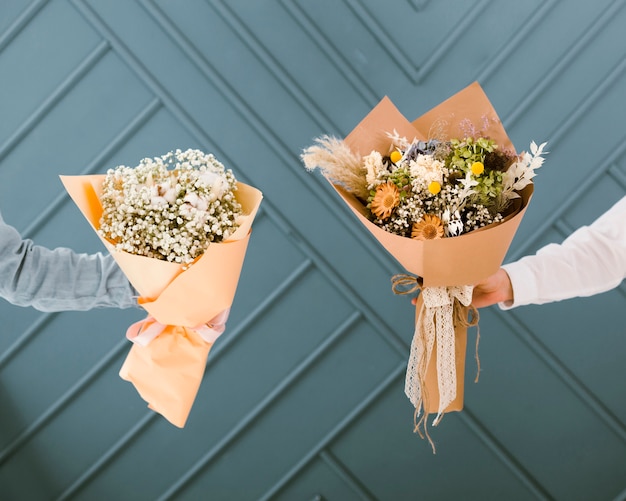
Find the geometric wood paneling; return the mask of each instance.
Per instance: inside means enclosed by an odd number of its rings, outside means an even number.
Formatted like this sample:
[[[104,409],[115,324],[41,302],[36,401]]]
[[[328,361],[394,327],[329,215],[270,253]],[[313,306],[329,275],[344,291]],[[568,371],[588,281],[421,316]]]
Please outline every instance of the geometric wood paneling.
[[[432,432],[437,454],[412,431],[413,412],[402,388],[415,315],[407,298],[393,297],[388,278],[402,269],[365,233],[321,177],[304,171],[298,155],[320,133],[345,135],[386,94],[408,118],[416,117],[476,79],[483,85],[519,151],[532,141],[548,141],[549,154],[537,177],[534,197],[506,259],[511,260],[563,239],[574,229],[593,220],[626,193],[626,73],[626,1],[402,0],[276,1],[172,0],[9,0],[0,9],[0,209],[5,220],[40,245],[102,252],[101,244],[63,191],[58,174],[97,173],[177,148],[197,147],[214,153],[242,180],[264,191],[227,329],[210,354],[206,374],[185,429],[177,429],[152,412],[118,373],[129,347],[123,335],[127,326],[144,315],[141,309],[45,313],[0,302],[0,499],[21,500],[373,499],[501,499],[626,500],[626,331],[623,320],[626,285],[595,297],[502,311],[494,307],[481,311],[480,381],[473,384],[476,366],[469,349],[464,412],[449,414]]]

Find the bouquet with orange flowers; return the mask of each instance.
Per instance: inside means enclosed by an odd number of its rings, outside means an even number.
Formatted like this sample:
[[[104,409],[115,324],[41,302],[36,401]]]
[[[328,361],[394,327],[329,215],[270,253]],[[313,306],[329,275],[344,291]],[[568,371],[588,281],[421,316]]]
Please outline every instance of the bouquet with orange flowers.
[[[473,285],[498,270],[532,196],[534,171],[542,165],[545,144],[531,143],[530,152],[517,154],[489,100],[478,83],[474,83],[412,122],[408,121],[387,98],[383,99],[344,140],[324,135],[303,151],[301,157],[307,170],[319,169],[360,221],[411,275],[399,274],[392,278],[394,292],[402,294],[420,291],[416,311],[416,326],[407,370],[405,392],[415,407],[416,431],[432,411],[438,413],[433,423],[437,425],[445,412],[462,409],[467,326],[478,324],[478,312],[471,305]]]
[[[251,232],[251,226],[262,199],[261,191],[240,182],[212,155],[197,150],[177,151],[155,158],[144,158],[137,167],[119,166],[103,175],[61,176],[65,188],[140,295],[138,302],[148,313],[147,318],[129,327],[127,334],[133,345],[120,371],[120,376],[132,383],[151,408],[179,427],[184,426],[198,391],[212,344],[223,332],[234,297]]]

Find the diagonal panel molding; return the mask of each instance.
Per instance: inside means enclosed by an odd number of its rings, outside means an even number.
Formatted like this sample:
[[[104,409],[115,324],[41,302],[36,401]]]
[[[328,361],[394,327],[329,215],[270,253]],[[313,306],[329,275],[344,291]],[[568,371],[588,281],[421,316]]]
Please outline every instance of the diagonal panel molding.
[[[248,28],[238,16],[232,5],[223,0],[214,0],[208,3],[241,40],[245,45],[276,79],[282,86],[307,113],[322,130],[335,131],[339,130],[338,126],[326,115],[325,110],[306,93],[299,82],[288,72],[276,58]],[[150,7],[151,14],[159,19],[161,24],[176,38],[181,39],[180,35],[171,23],[167,19],[163,12],[158,9],[153,0],[144,0],[145,5]],[[186,50],[187,54],[198,61],[197,51]],[[202,65],[206,65],[206,59],[202,58]],[[245,113],[251,113],[249,109]],[[189,46],[189,42],[184,45]]]
[[[411,6],[417,11],[423,10],[427,7],[431,0],[407,0],[410,6]]]
[[[40,12],[47,2],[49,0],[35,0],[26,7],[6,28],[4,32],[0,34],[0,52],[13,41],[23,28],[29,24]]]
[[[422,81],[450,48],[454,46],[465,31],[470,29],[477,19],[484,15],[490,0],[475,0],[474,5],[464,5],[465,13],[461,16],[461,22],[449,32],[441,34],[442,41],[437,46],[437,50],[431,53],[425,61],[420,65],[413,62],[415,56],[410,52],[406,52],[412,47],[403,47],[393,39],[393,30],[383,30],[375,15],[364,5],[363,0],[343,0],[346,4],[355,18],[359,20],[372,38],[376,40],[382,49],[386,51],[388,58],[393,62],[395,67],[404,72],[410,82],[416,85]],[[422,3],[418,8],[423,9],[427,3]],[[386,5],[382,8],[386,9],[390,6]]]
[[[502,119],[510,127],[514,125],[520,117],[541,94],[548,88],[554,85],[557,78],[568,66],[575,62],[576,58],[580,57],[582,52],[614,18],[624,6],[624,0],[614,0],[607,9],[602,9],[597,18],[592,21],[584,33],[577,37],[574,44],[563,54],[558,58],[557,63],[544,72],[525,96],[513,108],[513,112]],[[556,1],[547,1],[533,18],[533,22],[526,26],[524,34],[527,37],[530,32],[555,5]],[[601,79],[603,88],[613,82],[614,77],[609,76],[611,83]],[[523,38],[520,33],[515,40],[517,44],[523,43]],[[613,76],[623,70],[617,68],[612,72]],[[617,67],[624,66],[622,61]],[[515,50],[514,46],[507,50]]]
[[[312,43],[318,46],[328,60],[358,94],[371,106],[375,105],[379,97],[376,92],[368,83],[367,79],[363,79],[353,67],[350,59],[344,56],[342,52],[334,45],[333,41],[320,30],[318,25],[311,18],[297,0],[280,0],[282,6],[292,17],[293,21],[304,30],[310,38]]]
[[[0,355],[0,381],[9,399],[0,454],[0,497],[73,499],[116,498],[137,490],[146,499],[198,498],[287,499],[293,493],[367,499],[405,499],[408,493],[508,499],[580,499],[592,492],[605,499],[624,497],[621,465],[626,459],[626,408],[603,378],[622,378],[619,307],[626,296],[626,283],[590,307],[598,314],[596,337],[614,346],[609,358],[587,340],[589,319],[581,316],[580,302],[551,308],[481,312],[481,384],[466,387],[466,411],[448,416],[436,431],[437,457],[412,431],[412,409],[401,391],[415,315],[408,300],[391,295],[388,277],[401,270],[357,224],[323,179],[303,171],[298,154],[317,134],[345,132],[385,94],[414,112],[416,89],[427,106],[477,78],[484,84],[512,135],[541,134],[549,141],[545,170],[511,257],[520,257],[551,239],[563,237],[626,190],[626,137],[620,128],[626,61],[619,25],[626,14],[624,0],[527,2],[400,0],[384,5],[373,0],[282,0],[264,5],[217,0],[102,2],[95,0],[25,1],[13,5],[0,23],[0,68],[7,68],[44,44],[48,33],[57,35],[58,55],[34,86],[24,85],[0,140],[0,172],[6,193],[3,211],[18,220],[26,236],[80,244],[80,238],[67,223],[67,197],[34,191],[23,211],[11,202],[26,185],[21,164],[51,151],[64,156],[64,127],[73,128],[80,118],[80,161],[68,153],[86,174],[165,145],[183,143],[210,150],[239,171],[240,180],[259,186],[265,195],[229,330],[212,352],[193,420],[185,430],[171,429],[113,376],[124,345],[110,327],[124,317],[120,312],[58,315],[27,312],[5,318],[11,334]],[[57,164],[38,163],[38,174],[56,174]],[[30,374],[46,374],[37,386],[24,383]],[[116,413],[97,416],[113,399]],[[559,325],[570,325],[566,337],[558,338]],[[415,33],[409,38],[405,27],[414,20]],[[526,418],[540,414],[541,427]],[[81,102],[91,111],[81,118]],[[589,155],[587,141],[598,149]]]

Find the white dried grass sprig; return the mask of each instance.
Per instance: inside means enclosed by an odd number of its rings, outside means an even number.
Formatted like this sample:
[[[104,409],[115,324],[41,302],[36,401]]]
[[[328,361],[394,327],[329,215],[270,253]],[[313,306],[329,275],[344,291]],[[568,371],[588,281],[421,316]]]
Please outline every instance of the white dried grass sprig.
[[[301,158],[307,170],[319,169],[323,175],[333,182],[342,186],[347,190],[363,200],[367,199],[369,192],[365,178],[366,172],[361,157],[353,153],[344,141],[332,136],[325,135],[315,139],[315,144],[302,151]]]
[[[547,141],[538,145],[532,140],[530,147],[530,152],[523,152],[518,158],[503,175],[503,193],[506,197],[511,199],[519,196],[516,192],[520,191],[530,184],[536,175],[535,170],[541,167],[545,161],[543,155],[548,153],[544,151]]]

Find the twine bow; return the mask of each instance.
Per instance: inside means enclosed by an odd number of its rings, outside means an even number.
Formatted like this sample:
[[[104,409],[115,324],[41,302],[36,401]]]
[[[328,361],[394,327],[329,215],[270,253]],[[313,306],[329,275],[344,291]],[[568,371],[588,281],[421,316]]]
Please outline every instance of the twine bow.
[[[153,316],[148,317],[131,325],[127,330],[126,337],[135,344],[142,346],[146,346],[154,339],[165,330],[168,326],[160,323]],[[196,331],[205,342],[212,344],[224,332],[230,309],[228,308],[221,312],[208,322],[192,328],[192,330]]]
[[[445,410],[456,397],[457,380],[456,375],[455,344],[455,325],[466,327],[477,326],[479,317],[477,309],[471,305],[473,286],[424,287],[422,278],[404,274],[399,274],[392,277],[392,289],[395,294],[404,295],[421,292],[423,304],[418,316],[412,342],[405,383],[405,393],[416,409],[416,417],[419,416],[424,405],[426,372],[435,344],[437,348],[437,379],[439,394],[438,413],[432,425],[437,425],[443,416]],[[476,358],[479,368],[478,349],[478,335],[476,345]],[[416,423],[416,430],[419,430],[419,423]]]

